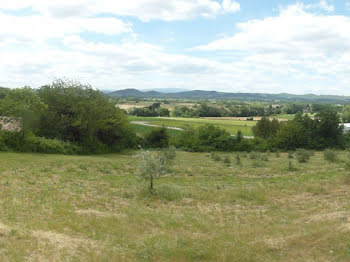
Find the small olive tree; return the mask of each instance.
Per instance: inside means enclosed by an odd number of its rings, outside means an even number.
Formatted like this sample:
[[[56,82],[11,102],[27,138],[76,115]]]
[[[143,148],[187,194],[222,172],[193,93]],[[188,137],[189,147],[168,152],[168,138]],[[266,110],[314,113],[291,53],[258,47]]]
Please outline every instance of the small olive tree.
[[[140,147],[141,151],[140,176],[146,180],[150,182],[149,188],[151,193],[153,193],[154,185],[154,180],[165,174],[168,170],[168,165],[170,161],[175,158],[175,152],[170,150],[163,150],[155,152],[151,152],[147,150],[145,150]]]

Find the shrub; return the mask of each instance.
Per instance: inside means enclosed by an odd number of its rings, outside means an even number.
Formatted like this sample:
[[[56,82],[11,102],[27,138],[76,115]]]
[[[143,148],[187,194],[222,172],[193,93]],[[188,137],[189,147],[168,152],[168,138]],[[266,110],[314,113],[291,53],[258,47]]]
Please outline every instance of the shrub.
[[[5,140],[3,136],[2,132],[0,132],[0,151],[7,151],[8,149],[7,144],[6,146]]]
[[[261,159],[262,161],[266,161],[266,163],[269,159],[268,160],[268,155],[264,154],[261,154]]]
[[[257,159],[258,156],[257,152],[251,152],[249,156],[249,158],[253,160]]]
[[[236,157],[236,164],[239,165],[241,164],[241,161],[239,153],[238,155],[237,153],[235,159]]]
[[[163,127],[164,128],[160,128],[152,129],[145,137],[145,142],[148,148],[164,148],[168,147],[169,141],[169,136],[167,132],[167,129]]]
[[[210,124],[206,125],[198,128],[197,133],[199,146],[206,150],[208,150],[229,151],[233,149],[235,142],[235,138],[234,138],[225,130]]]
[[[223,161],[227,166],[231,164],[231,161],[229,157],[227,156],[225,156]]]
[[[58,154],[78,154],[82,153],[82,149],[78,146],[68,142],[64,142],[60,140],[56,139],[49,139],[41,137],[37,137],[31,134],[24,135],[23,133],[19,132],[9,132],[5,131],[0,133],[0,151],[9,150],[20,152],[33,152],[37,153]]]
[[[335,151],[330,149],[326,149],[324,152],[324,159],[330,162],[334,162],[338,161],[338,157],[336,152]]]
[[[288,170],[291,171],[295,171],[298,169],[294,167],[292,162],[293,161],[289,160],[288,165]]]
[[[288,152],[288,157],[289,159],[293,159],[294,157],[293,152],[291,151]]]
[[[162,150],[164,155],[165,155],[168,160],[174,160],[176,156],[176,148],[172,146],[168,148]]]
[[[296,152],[296,156],[299,163],[303,163],[307,162],[310,158],[311,157],[311,153],[308,150],[304,149],[297,149]]]
[[[221,159],[221,157],[215,153],[211,153],[211,159],[213,159],[215,161],[220,161]]]
[[[57,139],[48,139],[40,137],[30,136],[29,136],[24,139],[23,146],[21,151],[30,152],[44,153],[53,154],[76,154],[81,152],[80,148],[77,146],[73,145],[70,143],[64,142]]]

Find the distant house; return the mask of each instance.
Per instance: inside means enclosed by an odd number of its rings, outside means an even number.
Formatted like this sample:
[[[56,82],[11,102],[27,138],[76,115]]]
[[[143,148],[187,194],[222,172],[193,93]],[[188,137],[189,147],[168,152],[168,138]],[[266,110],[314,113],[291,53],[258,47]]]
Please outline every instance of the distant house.
[[[344,133],[349,133],[350,131],[350,123],[344,123]]]

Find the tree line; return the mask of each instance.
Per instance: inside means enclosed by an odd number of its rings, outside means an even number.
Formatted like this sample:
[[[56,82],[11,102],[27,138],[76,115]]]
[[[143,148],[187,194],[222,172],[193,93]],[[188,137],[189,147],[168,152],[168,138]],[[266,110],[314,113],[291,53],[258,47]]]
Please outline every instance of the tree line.
[[[78,154],[116,152],[126,148],[135,148],[139,145],[150,148],[163,148],[172,145],[178,148],[191,151],[256,151],[293,150],[299,148],[315,149],[334,148],[346,148],[350,143],[349,135],[344,135],[339,112],[333,108],[324,108],[312,118],[299,112],[292,121],[281,122],[263,117],[253,129],[255,139],[245,139],[240,131],[234,136],[222,129],[212,125],[207,125],[181,132],[176,136],[170,137],[166,128],[152,129],[144,136],[136,135],[135,131],[130,124],[124,111],[116,107],[113,100],[101,92],[88,85],[66,80],[58,80],[34,90],[29,87],[11,90],[1,90],[0,101],[0,116],[4,116],[3,121],[17,122],[19,126],[19,131],[0,130],[0,150],[8,150],[32,152]],[[212,106],[202,103],[197,107],[190,110],[196,110],[199,116],[216,116],[217,107]],[[146,109],[159,114],[164,110],[160,107],[160,103],[154,103]]]
[[[127,147],[132,147],[137,144],[135,132],[129,124],[126,116],[121,110],[115,107],[115,103],[101,92],[93,89],[90,85],[86,85],[71,81],[63,80],[57,80],[51,84],[43,86],[38,89],[34,89],[27,87],[11,90],[6,93],[0,101],[0,112],[2,116],[10,117],[17,120],[20,126],[20,132],[15,132],[1,131],[0,136],[0,149],[21,151],[57,153],[90,153],[111,152],[120,150]]]

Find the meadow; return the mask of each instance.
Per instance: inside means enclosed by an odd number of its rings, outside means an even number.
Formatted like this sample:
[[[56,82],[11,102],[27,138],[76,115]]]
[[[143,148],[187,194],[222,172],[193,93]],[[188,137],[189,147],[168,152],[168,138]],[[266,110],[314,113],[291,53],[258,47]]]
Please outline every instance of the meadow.
[[[264,153],[260,159],[265,161],[257,162],[253,154],[240,153],[240,164],[235,153],[215,153],[215,157],[208,153],[195,153],[179,152],[166,175],[155,181],[155,191],[152,196],[147,190],[146,183],[137,176],[140,159],[136,150],[122,153],[96,156],[73,156],[17,153],[0,153],[0,261],[7,261],[304,261],[350,261],[350,172],[348,165],[350,157],[348,152],[339,152],[339,160],[335,162],[324,161],[323,152],[315,152],[308,163],[298,163],[295,158],[289,159],[287,154]]]
[[[253,136],[252,128],[258,121],[235,120],[222,118],[212,119],[214,118],[191,118],[169,117],[144,117],[128,116],[130,121],[142,121],[147,122],[154,125],[169,127],[176,127],[184,129],[195,128],[208,124],[212,124],[218,127],[220,127],[228,131],[231,135],[236,135],[239,130],[243,133],[244,136]]]

